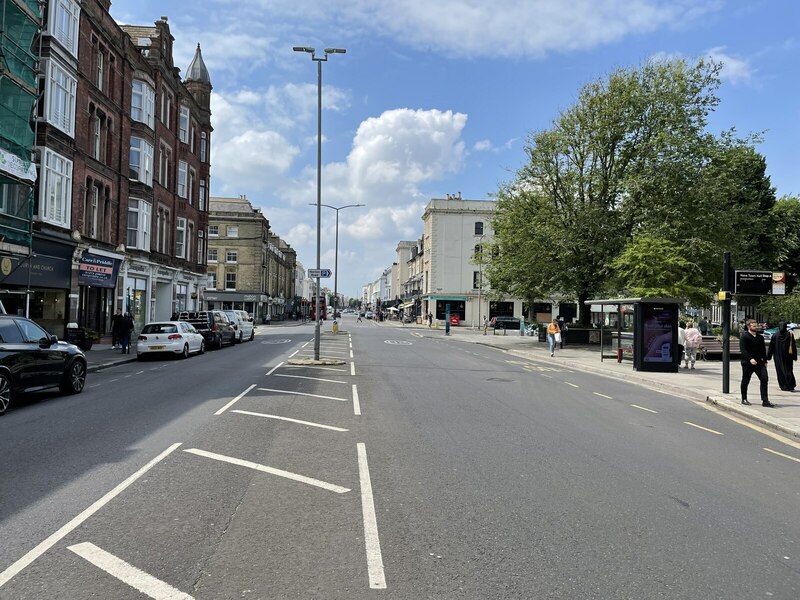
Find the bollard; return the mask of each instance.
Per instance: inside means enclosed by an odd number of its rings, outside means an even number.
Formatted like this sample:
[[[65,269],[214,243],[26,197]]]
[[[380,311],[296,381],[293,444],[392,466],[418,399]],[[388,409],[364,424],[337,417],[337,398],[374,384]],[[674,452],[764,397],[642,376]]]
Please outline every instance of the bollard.
[[[617,349],[617,362],[620,363],[623,361],[623,348],[619,347]]]
[[[336,320],[334,320],[332,324],[332,330],[334,334],[338,332],[338,324]]]

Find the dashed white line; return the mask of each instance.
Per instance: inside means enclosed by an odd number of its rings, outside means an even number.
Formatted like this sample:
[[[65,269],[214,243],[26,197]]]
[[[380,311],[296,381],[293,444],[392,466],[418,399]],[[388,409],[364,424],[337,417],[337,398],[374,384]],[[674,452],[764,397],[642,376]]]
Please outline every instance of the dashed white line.
[[[377,526],[377,522],[366,451],[364,443],[358,443],[357,448],[361,491],[362,513],[365,535],[365,544],[368,572],[369,585],[371,589],[387,589]]]
[[[305,348],[310,342],[307,342],[305,343],[301,346],[301,348]]]
[[[352,391],[354,411],[354,415],[359,416],[361,415],[361,411],[358,393],[356,384],[352,384]]]
[[[266,375],[269,376],[273,374],[275,370],[276,370],[285,363],[282,361],[277,365],[272,368]]]
[[[83,511],[11,565],[0,574],[0,587],[1,587],[75,529],[102,508],[123,491],[158,463],[179,447],[182,443],[175,443]]]
[[[320,428],[341,432],[347,432],[348,429],[311,422],[275,415],[266,414],[235,409],[231,412],[240,414],[284,421],[310,426]]]
[[[565,383],[567,385],[571,386],[575,388],[579,388],[580,386],[577,385],[569,382],[562,382]]]
[[[724,435],[724,433],[713,430],[693,423],[691,422],[684,422],[685,424],[711,433],[722,436]]]
[[[351,376],[355,376],[355,369],[354,362],[351,362],[350,365],[350,372]]]
[[[67,547],[73,552],[107,573],[140,592],[156,600],[193,600],[193,597],[152,576],[89,542],[84,542]]]
[[[299,350],[296,350],[295,352],[288,356],[290,357],[287,358],[291,358],[294,357],[297,353],[298,355]]]
[[[136,375],[141,374],[142,374],[146,371],[139,371],[135,373]]]
[[[259,387],[258,390],[261,391],[291,395],[298,395],[318,398],[335,400],[343,402],[347,402],[347,399],[323,395],[312,394],[308,393],[299,392],[291,390],[283,390],[267,388],[263,388]]]
[[[763,448],[763,450],[790,460],[800,463],[800,459],[777,451],[772,450],[768,448]]]
[[[354,358],[352,348],[349,353],[349,356],[351,359]]]
[[[224,406],[215,413],[214,412],[214,416],[218,416],[222,414],[229,408],[239,400],[243,397],[258,384],[253,384],[245,390]]]
[[[304,379],[340,384],[346,384],[346,382],[342,381],[306,376],[297,375],[281,374],[277,374],[276,377],[295,378]]]
[[[350,489],[312,478],[248,461],[214,453],[209,452],[194,448],[184,450],[185,452],[208,458],[215,460],[249,468],[288,479],[342,494],[350,491]]]
[[[657,411],[638,405],[634,404],[629,405],[631,406],[641,410],[656,414],[658,414]]]
[[[595,392],[593,392],[593,394],[608,399],[613,399],[613,397],[601,393]]]

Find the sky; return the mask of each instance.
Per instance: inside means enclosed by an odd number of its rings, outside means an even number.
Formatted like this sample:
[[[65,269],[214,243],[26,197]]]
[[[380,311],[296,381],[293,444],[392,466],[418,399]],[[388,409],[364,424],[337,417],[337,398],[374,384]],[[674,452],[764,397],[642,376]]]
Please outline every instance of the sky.
[[[800,194],[800,173],[797,145],[800,140],[800,1],[788,0],[378,0],[112,0],[111,15],[121,24],[149,25],[167,15],[174,39],[174,63],[185,72],[199,43],[213,83],[212,102],[211,196],[246,197],[266,215],[274,232],[293,246],[305,268],[316,268],[317,135],[317,66],[309,54],[293,52],[294,46],[343,49],[323,64],[322,167],[322,203],[334,206],[365,204],[339,211],[338,291],[359,298],[363,285],[376,279],[394,261],[397,242],[421,237],[423,208],[432,199],[460,193],[464,199],[488,200],[525,162],[524,145],[532,133],[549,128],[560,113],[575,103],[580,87],[619,68],[635,67],[657,57],[712,58],[723,63],[720,105],[710,119],[709,130],[716,133],[735,127],[739,134],[763,132],[764,140],[757,148],[766,158],[769,176],[778,196]],[[333,269],[335,261],[335,211],[322,208],[320,267]],[[322,284],[334,288],[333,278]]]

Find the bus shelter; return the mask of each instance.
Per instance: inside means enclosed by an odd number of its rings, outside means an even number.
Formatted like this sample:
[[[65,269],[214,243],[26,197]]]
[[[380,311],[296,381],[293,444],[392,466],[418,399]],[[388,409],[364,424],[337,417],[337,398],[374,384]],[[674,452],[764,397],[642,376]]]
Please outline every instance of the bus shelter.
[[[678,372],[681,359],[678,346],[678,311],[684,300],[677,298],[655,298],[640,297],[636,298],[619,298],[599,299],[584,301],[587,306],[600,305],[602,309],[610,305],[617,307],[616,327],[606,327],[603,318],[600,323],[600,354],[601,362],[607,357],[604,351],[607,344],[615,351],[617,359],[621,360],[625,353],[633,353],[633,370],[653,372]],[[623,316],[626,308],[633,311],[633,323],[632,332],[623,330]]]

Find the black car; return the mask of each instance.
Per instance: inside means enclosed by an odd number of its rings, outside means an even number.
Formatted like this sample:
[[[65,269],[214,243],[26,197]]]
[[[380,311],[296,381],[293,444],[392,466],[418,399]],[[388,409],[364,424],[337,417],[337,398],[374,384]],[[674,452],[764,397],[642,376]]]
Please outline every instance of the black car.
[[[56,336],[51,335],[36,323],[26,318],[13,315],[0,315],[0,414],[6,411],[12,399],[17,393],[32,392],[58,387],[63,394],[80,393],[84,388],[87,370],[86,357],[77,346],[58,341]]]
[[[498,316],[493,318],[490,322],[490,326],[496,329],[514,329],[519,330],[521,321],[517,318],[509,316]]]
[[[185,321],[191,323],[203,337],[208,348],[214,348],[219,349],[226,345],[234,345],[236,338],[236,332],[232,324],[224,312],[220,310],[173,313],[170,320],[175,321]]]

